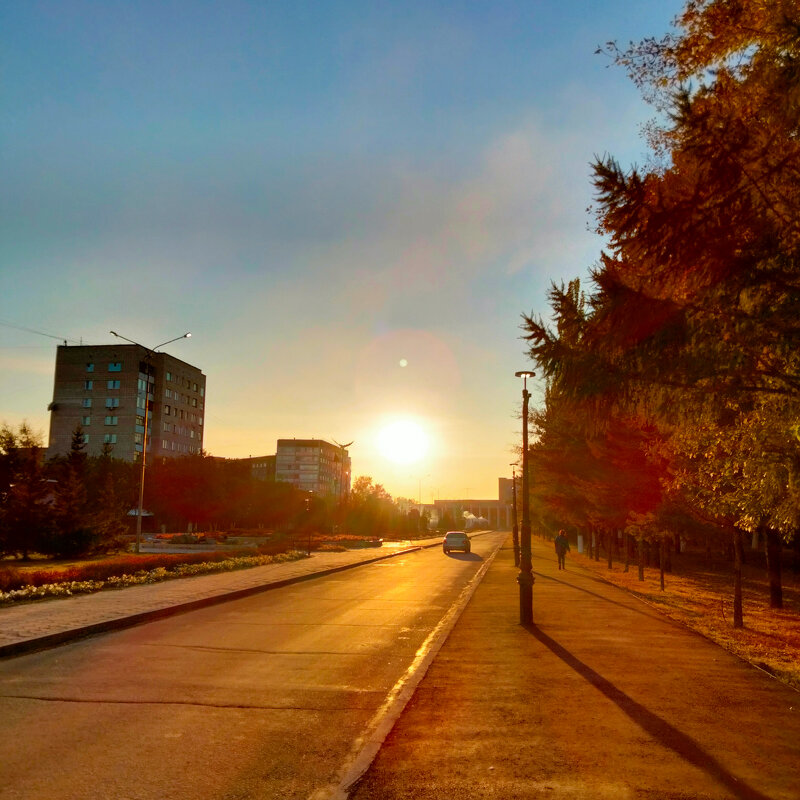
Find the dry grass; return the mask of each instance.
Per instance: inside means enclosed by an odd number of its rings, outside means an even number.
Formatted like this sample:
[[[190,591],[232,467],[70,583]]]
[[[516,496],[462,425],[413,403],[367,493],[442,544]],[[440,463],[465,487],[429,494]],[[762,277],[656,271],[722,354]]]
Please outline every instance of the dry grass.
[[[665,573],[665,590],[661,590],[658,568],[645,568],[645,581],[639,581],[637,564],[631,563],[626,574],[623,564],[615,563],[610,571],[604,556],[599,562],[572,551],[570,558],[606,580],[629,591],[673,619],[700,633],[733,653],[770,672],[800,691],[800,576],[786,565],[783,571],[783,609],[769,608],[769,588],[763,554],[749,551],[743,573],[743,596],[744,628],[736,630],[732,627],[733,605],[733,584],[732,565],[718,556],[716,563],[709,567],[700,553],[690,552],[672,557],[672,573]]]

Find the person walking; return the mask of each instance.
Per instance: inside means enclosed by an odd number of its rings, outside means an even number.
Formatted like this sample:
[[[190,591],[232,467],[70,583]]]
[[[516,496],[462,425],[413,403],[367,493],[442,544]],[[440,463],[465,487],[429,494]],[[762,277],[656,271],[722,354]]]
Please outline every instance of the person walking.
[[[565,558],[566,552],[570,551],[569,541],[568,540],[565,531],[561,529],[555,539],[555,549],[558,560],[558,570],[566,569],[565,562]]]

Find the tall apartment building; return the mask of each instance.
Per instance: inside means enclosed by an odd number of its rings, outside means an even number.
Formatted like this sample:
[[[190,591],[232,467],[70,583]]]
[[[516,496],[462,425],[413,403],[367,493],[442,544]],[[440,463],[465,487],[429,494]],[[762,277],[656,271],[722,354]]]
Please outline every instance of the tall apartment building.
[[[147,416],[147,457],[171,457],[198,454],[202,451],[206,378],[201,370],[166,353],[152,352],[136,344],[113,344],[96,346],[59,346],[57,350],[53,400],[51,405],[48,457],[68,453],[75,427],[82,426],[88,455],[100,455],[107,446],[115,458],[131,461],[139,460],[143,449],[145,416]]]
[[[342,499],[350,494],[351,462],[346,448],[322,440],[312,439],[278,439],[277,444],[274,480],[288,482],[300,489],[313,492],[319,496]]]

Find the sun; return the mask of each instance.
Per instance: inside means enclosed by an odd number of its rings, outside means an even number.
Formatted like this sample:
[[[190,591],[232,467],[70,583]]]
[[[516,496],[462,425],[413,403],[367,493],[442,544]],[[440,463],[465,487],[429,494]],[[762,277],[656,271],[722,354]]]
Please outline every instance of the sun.
[[[411,464],[419,461],[427,454],[429,443],[428,436],[420,425],[410,420],[397,420],[385,426],[379,431],[377,439],[378,447],[382,455],[389,460],[399,464]]]

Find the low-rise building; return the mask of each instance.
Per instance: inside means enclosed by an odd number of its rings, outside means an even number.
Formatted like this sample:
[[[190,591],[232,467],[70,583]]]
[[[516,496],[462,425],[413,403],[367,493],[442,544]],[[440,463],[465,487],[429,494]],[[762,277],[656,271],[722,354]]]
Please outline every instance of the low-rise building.
[[[275,468],[275,480],[287,482],[299,489],[310,492],[322,497],[330,497],[342,500],[350,494],[351,462],[346,448],[320,439],[278,439],[277,446]]]

